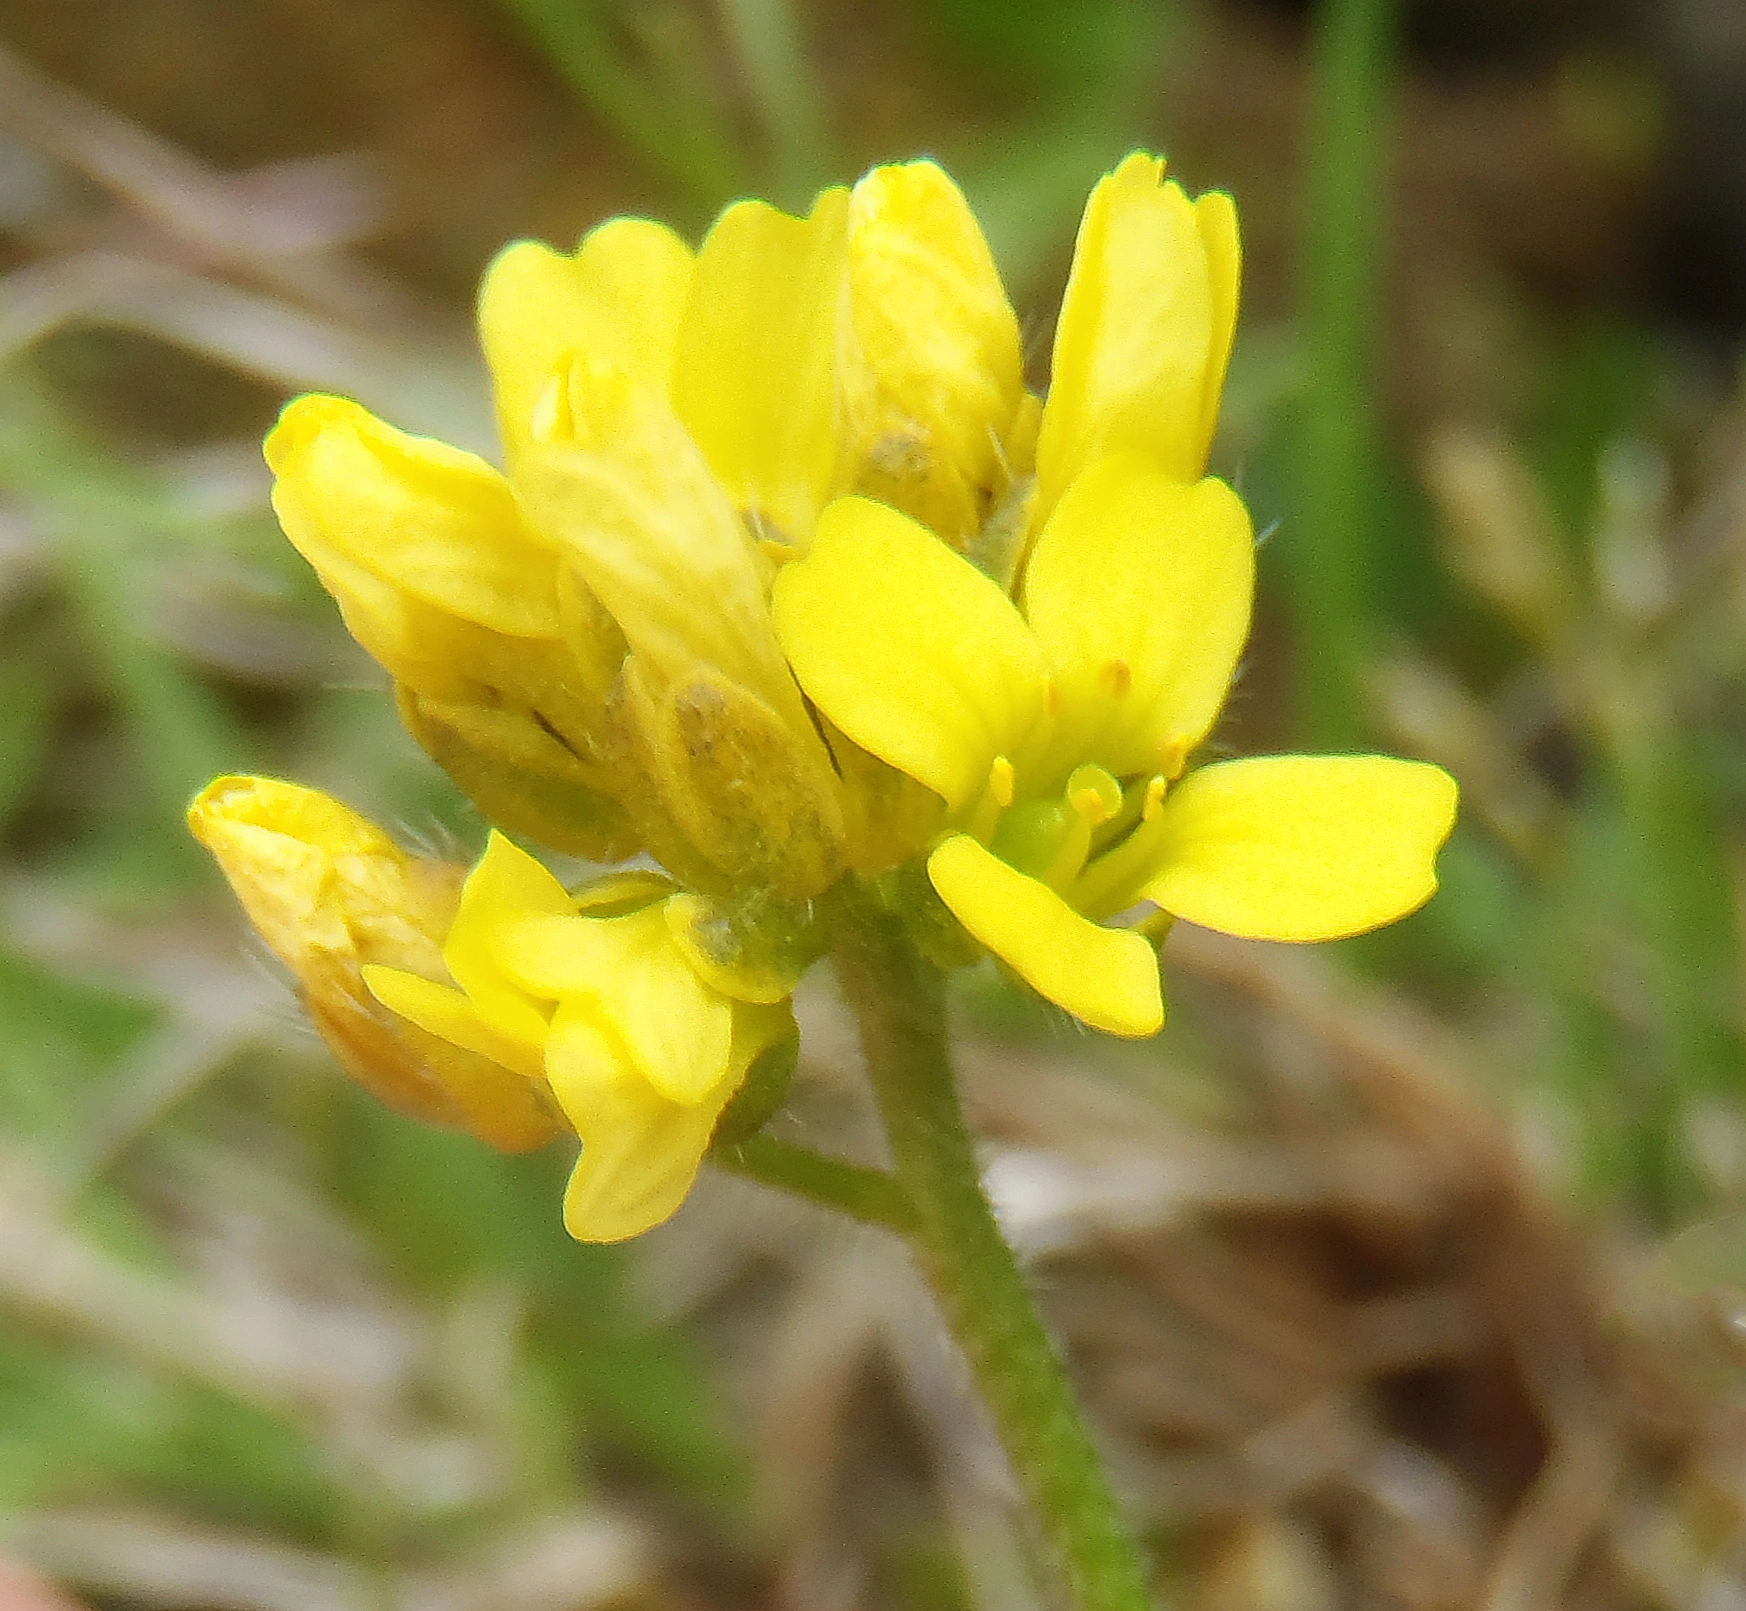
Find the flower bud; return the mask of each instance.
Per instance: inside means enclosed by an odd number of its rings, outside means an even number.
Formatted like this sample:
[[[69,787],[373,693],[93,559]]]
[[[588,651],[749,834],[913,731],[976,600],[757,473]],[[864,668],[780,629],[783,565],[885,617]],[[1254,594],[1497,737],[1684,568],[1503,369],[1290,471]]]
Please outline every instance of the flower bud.
[[[839,343],[840,479],[850,487],[900,508],[961,549],[1014,479],[1008,451],[1015,429],[1028,422],[1018,325],[984,238],[960,191],[938,166],[926,161],[877,168],[854,186],[848,215],[848,295],[844,301]]]
[[[294,975],[311,1019],[345,1070],[386,1104],[421,1120],[467,1131],[505,1151],[518,1151],[541,1145],[562,1127],[533,1081],[483,1056],[440,1040],[382,1006],[363,982],[365,966],[388,966],[432,981],[447,978],[440,947],[457,911],[465,868],[436,858],[410,856],[367,820],[317,791],[267,779],[224,776],[207,787],[189,807],[189,828],[216,859],[260,936]]]

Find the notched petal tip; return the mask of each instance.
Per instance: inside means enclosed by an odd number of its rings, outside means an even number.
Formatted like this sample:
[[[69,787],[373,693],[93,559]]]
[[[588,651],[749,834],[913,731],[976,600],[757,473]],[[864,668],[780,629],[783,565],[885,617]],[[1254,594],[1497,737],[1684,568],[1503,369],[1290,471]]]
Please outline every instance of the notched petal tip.
[[[666,226],[644,219],[614,218],[589,231],[573,254],[561,253],[537,241],[517,241],[498,254],[482,279],[477,304],[478,327],[494,383],[501,433],[512,464],[536,436],[535,419],[540,400],[555,373],[578,353],[609,358],[614,366],[664,393],[670,378],[679,319],[689,282],[693,258],[688,248]]]

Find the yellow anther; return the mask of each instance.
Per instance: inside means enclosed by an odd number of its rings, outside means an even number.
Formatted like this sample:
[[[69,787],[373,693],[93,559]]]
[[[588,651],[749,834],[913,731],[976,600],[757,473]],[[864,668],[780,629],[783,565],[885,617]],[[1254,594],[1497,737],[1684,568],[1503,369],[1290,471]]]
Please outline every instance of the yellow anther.
[[[1046,712],[1052,717],[1059,715],[1063,707],[1063,697],[1057,684],[1053,678],[1047,678],[1044,684],[1044,704]]]
[[[1015,793],[1016,776],[1014,766],[1008,757],[1002,755],[996,757],[991,766],[988,778],[988,790],[1000,808],[1004,810],[1012,805]]]
[[[1147,784],[1141,815],[1143,821],[1151,821],[1156,817],[1161,809],[1167,789],[1167,779],[1163,776],[1154,776]]]
[[[1185,768],[1189,745],[1181,738],[1173,738],[1161,745],[1158,754],[1158,767],[1165,780],[1174,781],[1181,776]]]
[[[1132,686],[1132,671],[1128,661],[1114,657],[1102,666],[1099,676],[1104,691],[1111,697],[1118,698],[1127,694]]]

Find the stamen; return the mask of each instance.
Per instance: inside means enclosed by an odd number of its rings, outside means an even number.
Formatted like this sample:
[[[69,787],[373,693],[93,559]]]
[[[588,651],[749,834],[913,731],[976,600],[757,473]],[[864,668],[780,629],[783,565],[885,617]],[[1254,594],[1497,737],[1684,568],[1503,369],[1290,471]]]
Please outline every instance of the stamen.
[[[1053,677],[1045,678],[1044,693],[1044,706],[1047,713],[1052,717],[1060,715],[1063,705],[1063,698],[1060,690]]]
[[[996,803],[1004,810],[1012,805],[1015,793],[1016,774],[1012,762],[1004,754],[995,758],[990,769],[987,786]]]
[[[1155,776],[1148,781],[1141,813],[1142,822],[1150,822],[1157,817],[1161,809],[1167,789],[1167,779],[1162,776]]]
[[[1120,698],[1128,693],[1132,685],[1132,671],[1128,662],[1120,658],[1112,658],[1100,668],[1099,678],[1105,693],[1114,698]]]
[[[1158,757],[1159,770],[1165,779],[1173,782],[1181,776],[1185,768],[1189,744],[1178,736],[1169,740],[1160,746]]]

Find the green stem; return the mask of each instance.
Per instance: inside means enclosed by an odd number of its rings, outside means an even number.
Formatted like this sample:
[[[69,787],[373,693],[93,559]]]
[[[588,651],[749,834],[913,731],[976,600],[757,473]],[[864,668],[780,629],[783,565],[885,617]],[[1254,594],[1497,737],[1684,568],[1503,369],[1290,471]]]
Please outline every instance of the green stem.
[[[1378,312],[1382,300],[1392,72],[1398,0],[1321,0],[1316,21],[1300,293],[1308,375],[1296,427],[1295,499],[1287,548],[1292,564],[1300,738],[1318,746],[1346,748],[1362,739],[1362,673],[1371,627],[1379,558],[1386,538],[1379,521]]]
[[[982,1189],[951,1066],[942,973],[920,955],[897,921],[848,886],[839,892],[834,961],[846,998],[859,1023],[862,1046],[897,1170],[917,1216],[912,1247],[994,1418],[1051,1556],[1060,1570],[1077,1611],[1151,1611],[1146,1560],[1116,1502],[1063,1369]]]
[[[761,1134],[713,1148],[709,1158],[720,1168],[806,1198],[868,1224],[877,1225],[901,1235],[911,1235],[916,1227],[914,1210],[898,1181],[885,1171],[863,1167]]]

